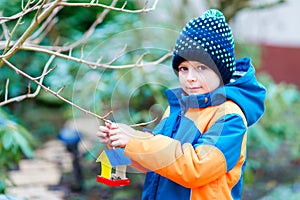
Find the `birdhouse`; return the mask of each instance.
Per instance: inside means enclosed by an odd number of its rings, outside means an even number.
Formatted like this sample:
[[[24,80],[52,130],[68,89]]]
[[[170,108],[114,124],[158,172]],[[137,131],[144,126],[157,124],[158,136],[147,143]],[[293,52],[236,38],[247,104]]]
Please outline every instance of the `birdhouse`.
[[[115,148],[117,149],[112,149],[104,150],[97,159],[96,162],[100,162],[101,170],[101,175],[97,175],[97,182],[98,182],[111,186],[125,186],[130,184],[130,179],[126,177],[126,171],[127,165],[131,164],[131,160],[126,156],[124,154],[124,150],[119,148]]]

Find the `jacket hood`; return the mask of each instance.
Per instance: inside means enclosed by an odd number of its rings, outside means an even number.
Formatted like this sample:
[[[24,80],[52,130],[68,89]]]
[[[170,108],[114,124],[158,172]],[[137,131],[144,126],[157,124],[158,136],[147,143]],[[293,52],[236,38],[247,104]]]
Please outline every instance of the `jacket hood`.
[[[252,64],[250,58],[243,58],[236,61],[236,71],[230,83],[227,84],[211,92],[206,94],[196,95],[189,95],[187,96],[181,88],[174,89],[166,91],[166,95],[168,99],[171,109],[181,108],[184,112],[189,108],[204,108],[208,106],[212,106],[221,104],[227,100],[233,100],[242,109],[247,121],[249,127],[259,120],[263,113],[265,109],[264,102],[266,95],[266,90],[263,85],[258,82],[255,76],[255,70]]]
[[[263,114],[265,109],[264,103],[266,95],[266,90],[264,86],[258,82],[255,76],[255,70],[251,62],[251,58],[243,58],[236,61],[236,72],[242,74],[240,77],[233,77],[233,81],[229,83],[224,86],[225,90],[226,98],[231,100],[238,104],[242,110],[245,115],[248,125],[249,126],[253,125],[254,123],[258,121]]]

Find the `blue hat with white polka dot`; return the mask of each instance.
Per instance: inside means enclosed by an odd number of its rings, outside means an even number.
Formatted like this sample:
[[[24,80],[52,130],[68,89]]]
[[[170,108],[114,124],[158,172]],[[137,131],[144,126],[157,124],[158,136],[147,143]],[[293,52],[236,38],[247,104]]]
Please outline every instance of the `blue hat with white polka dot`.
[[[228,83],[235,69],[234,45],[234,41],[232,33],[230,26],[226,23],[224,14],[218,10],[214,9],[207,10],[201,17],[195,18],[188,22],[185,27],[181,32],[175,44],[173,57],[172,64],[174,70],[177,75],[178,71],[178,67],[180,63],[186,60],[190,60],[202,62],[216,72],[222,79],[224,84]]]

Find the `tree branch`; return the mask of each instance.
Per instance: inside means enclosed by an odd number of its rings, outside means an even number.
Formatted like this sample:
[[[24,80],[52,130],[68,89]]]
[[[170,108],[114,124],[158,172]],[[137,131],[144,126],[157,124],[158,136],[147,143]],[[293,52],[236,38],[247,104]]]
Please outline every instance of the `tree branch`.
[[[38,44],[40,43],[43,38],[44,37],[38,36],[45,30],[46,30],[44,34],[45,35],[50,31],[54,24],[55,25],[57,21],[57,19],[55,19],[55,17],[57,14],[63,7],[58,7],[53,10],[53,11],[41,26],[40,28],[29,37],[29,41],[30,40],[38,39],[38,41],[33,41],[33,43]]]
[[[9,59],[23,44],[32,33],[44,19],[50,15],[52,11],[56,8],[58,4],[61,0],[56,0],[42,13],[38,16],[36,15],[35,19],[33,20],[31,24],[26,30],[23,34],[18,40],[7,53],[4,53],[3,56],[4,58]],[[0,68],[3,64],[3,62],[0,62]]]
[[[34,93],[30,93],[30,91],[26,94],[22,95],[9,99],[7,97],[7,93],[5,96],[5,100],[2,102],[0,102],[0,106],[1,106],[14,102],[19,102],[27,98],[34,98],[39,94],[41,87],[40,85],[43,84],[44,77],[50,73],[52,70],[53,72],[53,68],[48,71],[47,71],[49,67],[53,60],[54,60],[55,56],[51,56],[47,63],[46,64],[43,70],[43,72],[41,76],[35,78],[31,77],[33,78],[31,80],[35,81],[39,80],[37,89],[36,90]],[[17,74],[25,74],[25,73],[15,67],[13,69],[15,70]],[[6,91],[8,90],[8,86],[6,86]],[[5,58],[3,61],[5,62]]]
[[[29,13],[38,9],[39,9],[40,5],[39,4],[44,0],[40,0],[40,1],[36,3],[33,7],[29,8],[28,7],[25,11],[23,7],[22,10],[22,11],[12,16],[8,17],[2,17],[1,15],[0,20],[0,24],[5,23],[5,22],[15,20],[20,18],[21,16],[21,18],[25,15]],[[51,3],[44,5],[43,8],[48,7],[50,4]]]
[[[125,9],[126,3],[120,8],[117,8],[113,6],[108,6],[103,4],[95,3],[93,1],[90,3],[79,3],[63,2],[59,3],[60,6],[77,7],[91,7],[91,6],[95,7],[99,7],[111,10],[130,13],[135,13],[148,12],[156,9],[157,4],[159,0],[155,0],[155,1],[152,6],[153,7],[147,8],[147,4],[141,9],[133,10]]]
[[[6,44],[5,48],[3,52],[4,55],[8,50],[10,46],[11,40],[12,42],[13,36],[14,34],[17,29],[17,28],[20,24],[23,17],[23,16],[19,18],[13,29],[9,35],[9,37]],[[30,1],[29,0],[25,7],[23,10],[23,12],[25,8],[26,11],[26,8],[30,5]],[[1,66],[1,61],[0,63],[0,68]]]
[[[9,88],[8,90],[9,83],[9,79],[8,78],[6,82],[6,86],[5,89],[6,87],[5,94],[5,101],[7,101],[8,97]]]
[[[154,119],[148,122],[140,123],[131,125],[129,126],[133,127],[146,126],[150,124],[155,122],[156,120],[157,122],[157,118]]]
[[[79,63],[85,64],[91,68],[98,68],[120,69],[146,66],[159,64],[171,56],[171,51],[156,60],[145,63],[142,61],[147,53],[142,54],[135,63],[124,65],[113,65],[120,57],[124,52],[127,46],[108,63],[101,63],[102,58],[100,58],[96,61],[89,61],[84,59],[84,45],[82,45],[92,34],[98,25],[102,23],[104,19],[111,10],[130,13],[135,13],[148,12],[155,9],[159,0],[154,0],[152,6],[148,7],[148,2],[147,0],[142,9],[130,10],[126,8],[128,2],[126,2],[119,8],[116,7],[118,0],[112,0],[110,5],[99,4],[98,0],[93,0],[89,3],[73,3],[62,0],[38,0],[38,3],[34,0],[30,0],[25,4],[25,0],[22,0],[22,10],[21,12],[9,17],[4,17],[0,15],[0,23],[4,31],[0,38],[5,38],[5,41],[0,41],[0,49],[4,50],[0,56],[0,70],[4,63],[18,74],[30,80],[27,87],[27,94],[9,98],[9,78],[6,82],[5,89],[4,101],[0,102],[0,106],[8,104],[12,102],[18,102],[28,98],[33,98],[37,96],[41,89],[52,94],[60,100],[80,110],[85,113],[104,121],[109,121],[105,119],[112,113],[112,111],[103,116],[98,115],[90,111],[85,109],[65,98],[60,94],[64,88],[64,86],[57,91],[53,90],[43,84],[44,78],[54,70],[55,68],[48,69],[53,60],[57,57],[73,61]],[[56,44],[49,46],[45,46],[39,45],[44,38],[56,23],[56,15],[63,7],[100,7],[104,9],[97,17],[91,26],[84,33],[80,39],[70,45],[60,46]],[[40,52],[50,55],[52,55],[44,67],[41,75],[37,77],[33,77],[7,60],[20,50]],[[29,26],[17,40],[13,42],[13,37],[24,16],[33,11],[37,11]],[[81,58],[72,57],[72,50],[76,48],[81,45]],[[6,21],[17,20],[11,33],[5,23]],[[31,92],[30,82],[37,84],[37,88],[33,94]],[[154,121],[132,125],[133,127],[146,125]],[[61,52],[68,52],[70,55],[66,55]]]
[[[117,69],[121,69],[130,68],[147,66],[151,65],[155,65],[160,63],[164,61],[169,58],[172,54],[172,52],[171,51],[164,55],[160,58],[154,61],[146,63],[141,63],[141,59],[144,54],[138,59],[140,61],[133,64],[121,65],[110,65],[112,64],[111,62],[105,63],[101,63],[89,61],[85,60],[81,58],[77,58],[72,56],[63,54],[59,52],[51,51],[43,48],[27,46],[25,44],[21,49],[23,50],[39,52],[45,53],[51,55],[69,60],[87,65],[88,66],[93,69],[96,67],[100,68]],[[0,58],[3,58],[3,56],[0,56]],[[115,58],[112,59],[115,60]]]
[[[94,31],[97,26],[97,25],[101,24],[108,13],[109,13],[110,9],[106,8],[103,12],[98,15],[96,20],[94,22],[90,27],[83,35],[78,41],[68,46],[67,46],[60,48],[60,51],[64,52],[66,51],[70,51],[68,50],[73,49],[75,48],[84,42]],[[113,0],[110,6],[110,7],[114,7],[118,1],[119,0]]]
[[[148,8],[147,9],[146,4],[142,9],[134,10],[128,10],[123,8],[125,4],[120,8],[116,8],[115,6],[118,0],[113,0],[110,6],[102,4],[96,3],[90,2],[92,3],[74,3],[64,2],[61,0],[57,0],[52,3],[46,4],[46,0],[40,0],[34,7],[28,8],[30,2],[29,0],[27,4],[21,13],[9,18],[0,17],[1,24],[9,20],[16,19],[20,22],[23,16],[28,13],[32,11],[37,9],[38,11],[36,14],[34,19],[29,27],[19,39],[18,41],[14,42],[12,46],[10,45],[11,41],[7,43],[3,56],[8,59],[23,45],[28,38],[31,39],[35,38],[45,27],[48,24],[58,11],[57,7],[71,6],[84,7],[101,7],[106,9],[99,15],[95,21],[91,26],[84,34],[81,39],[74,43],[68,46],[62,47],[56,47],[62,52],[71,50],[83,43],[94,31],[97,25],[103,22],[103,20],[110,10],[115,10],[125,12],[131,12],[136,13],[143,12],[147,12],[155,9],[158,2],[158,0],[155,0],[152,7]],[[42,27],[34,34],[30,36],[40,23],[47,18],[49,17]],[[34,43],[40,43],[41,39],[34,41]],[[40,13],[43,8],[47,8],[44,12],[40,14]],[[17,23],[14,29],[20,24]],[[0,67],[3,65],[0,61]],[[7,51],[11,46],[11,48],[7,53]],[[39,4],[42,2],[41,6]],[[12,39],[12,35],[11,37],[10,41]]]
[[[10,35],[9,30],[5,23],[3,23],[1,24],[3,31],[3,33],[2,33],[5,40],[8,41],[9,41],[10,36],[8,35]],[[2,10],[0,13],[0,16],[2,16]],[[1,37],[0,39],[2,39]]]
[[[152,6],[153,7],[148,8],[145,6],[141,9],[133,10],[125,9],[125,7],[127,3],[125,2],[121,8],[117,8],[112,6],[108,6],[103,4],[98,3],[98,0],[95,4],[94,1],[93,1],[89,3],[78,3],[62,2],[57,5],[58,6],[80,7],[99,7],[107,9],[112,10],[123,12],[134,13],[148,12],[154,10],[155,10],[159,0],[155,0]],[[9,17],[0,17],[0,24],[5,23],[5,22],[15,20],[27,14],[36,10],[40,9],[40,7],[45,8],[46,8],[52,5],[52,3],[49,3],[42,6],[39,4],[44,0],[40,0],[39,2],[32,7],[27,9],[23,12],[23,11]]]
[[[15,71],[16,71],[16,73],[21,75],[31,80],[39,86],[39,88],[40,88],[50,93],[59,99],[68,104],[80,110],[85,113],[93,116],[99,119],[105,121],[109,121],[103,117],[92,112],[83,108],[69,100],[63,97],[58,93],[60,93],[62,89],[60,89],[56,92],[54,91],[42,84],[42,82],[38,81],[34,78],[29,75],[16,67],[7,60],[4,58],[2,58],[3,62]],[[32,95],[28,94],[26,95],[25,95],[18,97],[18,100],[22,100],[31,96]],[[53,57],[50,58],[54,58],[54,55]],[[2,103],[0,104],[1,106],[2,104]]]

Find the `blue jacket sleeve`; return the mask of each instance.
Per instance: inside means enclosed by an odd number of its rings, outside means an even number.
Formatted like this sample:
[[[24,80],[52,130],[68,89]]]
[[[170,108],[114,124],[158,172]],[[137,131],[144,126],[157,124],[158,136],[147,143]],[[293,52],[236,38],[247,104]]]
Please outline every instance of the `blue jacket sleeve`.
[[[227,169],[228,172],[235,166],[239,159],[242,149],[243,140],[247,138],[244,137],[247,130],[247,128],[242,117],[237,114],[227,114],[216,121],[216,123],[209,128],[198,140],[194,147],[196,149],[201,145],[210,145],[215,147],[221,151],[225,158]]]

